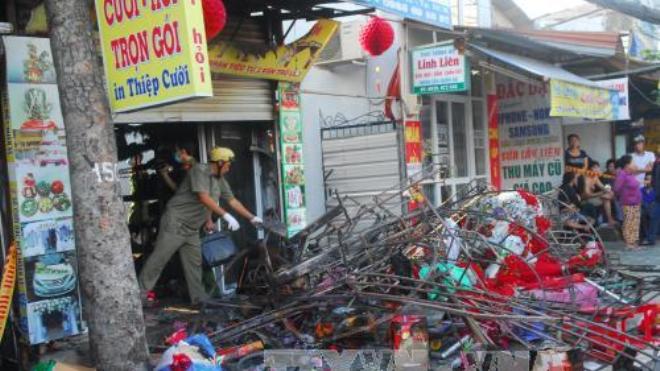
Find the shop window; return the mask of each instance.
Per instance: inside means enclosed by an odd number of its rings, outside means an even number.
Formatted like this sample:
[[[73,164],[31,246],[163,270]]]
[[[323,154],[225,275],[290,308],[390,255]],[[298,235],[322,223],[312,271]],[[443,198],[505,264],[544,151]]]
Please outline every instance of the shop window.
[[[437,152],[437,162],[440,166],[440,177],[445,178],[449,176],[448,172],[450,163],[449,130],[449,123],[447,102],[436,101],[436,106],[437,141],[438,145]]]
[[[472,106],[473,135],[474,141],[475,167],[476,176],[482,176],[486,174],[486,137],[483,101],[473,101]]]
[[[467,138],[466,127],[465,104],[463,103],[452,102],[452,132],[454,160],[454,168],[452,174],[456,177],[468,177],[468,157]]]

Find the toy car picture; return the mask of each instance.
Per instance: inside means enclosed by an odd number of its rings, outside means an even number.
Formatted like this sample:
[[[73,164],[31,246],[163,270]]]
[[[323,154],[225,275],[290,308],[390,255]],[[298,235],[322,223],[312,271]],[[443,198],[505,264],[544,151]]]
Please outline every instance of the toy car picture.
[[[35,268],[33,280],[33,287],[35,295],[42,297],[53,297],[65,294],[75,289],[76,283],[76,276],[73,267],[65,261],[56,264],[48,265],[43,262],[39,262],[35,263]]]

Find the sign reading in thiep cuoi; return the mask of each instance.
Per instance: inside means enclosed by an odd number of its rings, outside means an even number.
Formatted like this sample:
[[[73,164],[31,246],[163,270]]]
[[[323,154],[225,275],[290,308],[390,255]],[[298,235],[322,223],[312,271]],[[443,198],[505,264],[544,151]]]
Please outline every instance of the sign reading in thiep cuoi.
[[[458,50],[454,47],[453,42],[445,43],[417,49],[411,51],[412,83],[412,89],[414,94],[428,94],[445,93],[465,91],[470,89],[469,69],[466,57],[458,52]]]
[[[213,96],[201,0],[96,0],[96,8],[106,76],[109,101],[113,112],[123,112],[176,101],[193,97]]]
[[[448,0],[426,0],[422,1],[418,0],[351,0],[351,2],[369,7],[372,7],[403,18],[417,21],[446,29],[452,29],[451,8]]]

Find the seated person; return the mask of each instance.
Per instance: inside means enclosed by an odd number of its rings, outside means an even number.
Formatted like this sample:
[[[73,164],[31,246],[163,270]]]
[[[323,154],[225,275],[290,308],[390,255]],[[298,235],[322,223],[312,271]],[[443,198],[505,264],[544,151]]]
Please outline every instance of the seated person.
[[[576,173],[572,172],[567,172],[563,175],[562,184],[559,188],[559,192],[558,199],[561,203],[560,208],[561,219],[565,227],[584,232],[590,232],[589,226],[583,224],[584,218],[580,213],[579,208],[581,201],[576,188],[577,187],[578,177]]]
[[[603,184],[597,175],[601,173],[599,163],[595,161],[589,162],[589,171],[584,176],[580,176],[578,182],[578,189],[580,197],[582,201],[581,205],[581,209],[588,208],[595,211],[594,219],[598,214],[598,212],[603,211],[609,227],[615,227],[617,224],[613,216],[612,207],[612,201],[614,197],[611,187]],[[590,211],[585,212],[587,215]]]

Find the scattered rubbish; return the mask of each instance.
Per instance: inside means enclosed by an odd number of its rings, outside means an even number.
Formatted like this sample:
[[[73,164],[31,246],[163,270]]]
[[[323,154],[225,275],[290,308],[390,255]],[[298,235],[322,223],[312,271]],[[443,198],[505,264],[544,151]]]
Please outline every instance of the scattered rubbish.
[[[337,351],[373,349],[394,352],[403,349],[421,351],[423,358],[398,360],[407,364],[465,367],[492,360],[479,352],[523,352],[531,367],[563,369],[579,362],[570,352],[578,352],[590,366],[627,363],[651,370],[657,360],[660,306],[653,303],[658,291],[655,279],[630,276],[609,266],[600,235],[585,222],[579,231],[569,224],[556,195],[539,196],[523,191],[492,191],[479,186],[434,208],[425,198],[416,197],[418,208],[410,211],[407,197],[413,187],[419,195],[419,182],[375,196],[367,203],[348,197],[335,197],[336,207],[289,240],[270,236],[257,250],[239,251],[226,268],[240,270],[236,298],[208,302],[208,308],[223,308],[224,319],[207,334],[224,369],[259,369],[270,350],[300,350]],[[178,351],[170,351],[166,364]],[[572,223],[580,217],[571,215]]]

